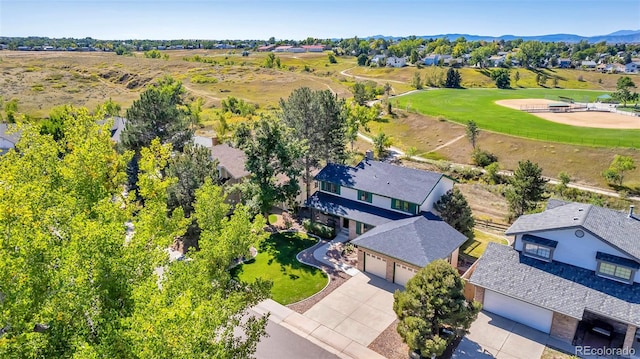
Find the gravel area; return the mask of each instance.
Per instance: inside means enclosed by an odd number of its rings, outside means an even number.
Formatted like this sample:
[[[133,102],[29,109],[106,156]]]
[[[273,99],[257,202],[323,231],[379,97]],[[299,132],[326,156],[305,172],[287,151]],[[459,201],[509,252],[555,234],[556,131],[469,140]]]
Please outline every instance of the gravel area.
[[[291,309],[301,314],[305,312],[341,285],[351,277],[347,274],[343,272],[330,267],[316,260],[313,256],[313,251],[322,245],[327,243],[327,241],[320,241],[319,243],[305,250],[298,255],[302,262],[320,267],[323,270],[329,275],[330,281],[328,285],[323,290],[304,300],[299,302],[286,305]]]
[[[396,320],[383,331],[368,347],[370,349],[380,354],[388,359],[404,359],[408,358],[409,348],[403,341],[396,329],[399,320]]]

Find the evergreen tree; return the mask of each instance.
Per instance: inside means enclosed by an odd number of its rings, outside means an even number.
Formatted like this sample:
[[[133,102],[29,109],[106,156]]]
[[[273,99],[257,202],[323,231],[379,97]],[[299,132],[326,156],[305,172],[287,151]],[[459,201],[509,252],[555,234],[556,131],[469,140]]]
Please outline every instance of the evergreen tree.
[[[455,69],[451,68],[447,71],[445,83],[445,87],[450,88],[460,88],[461,78],[459,71]]]
[[[443,220],[465,236],[470,239],[474,239],[474,233],[473,229],[475,224],[471,209],[466,199],[457,187],[442,196],[435,204],[435,209]]]
[[[452,342],[457,337],[464,335],[477,316],[481,306],[478,302],[468,302],[464,296],[464,282],[455,268],[444,260],[435,260],[422,269],[407,283],[405,291],[395,291],[393,308],[399,319],[397,330],[410,349],[425,357],[429,357],[434,354],[438,356],[442,355],[448,344]],[[454,336],[448,338],[442,334],[443,329],[454,331]]]
[[[547,181],[542,176],[542,169],[536,164],[526,159],[526,161],[519,161],[518,166],[510,180],[510,185],[506,192],[506,196],[511,214],[515,217],[519,217],[523,214],[536,208],[538,203],[544,199],[545,185]]]

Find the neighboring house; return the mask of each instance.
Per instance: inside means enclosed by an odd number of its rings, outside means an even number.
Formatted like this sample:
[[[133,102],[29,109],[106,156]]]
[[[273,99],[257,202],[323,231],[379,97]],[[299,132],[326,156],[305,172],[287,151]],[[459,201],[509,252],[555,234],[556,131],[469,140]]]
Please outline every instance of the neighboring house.
[[[312,218],[345,233],[358,246],[358,268],[403,285],[416,271],[435,259],[447,259],[457,268],[458,247],[467,239],[432,213],[435,204],[445,193],[453,188],[454,181],[442,174],[385,163],[366,158],[355,167],[331,163],[324,167],[315,177],[318,189],[305,204],[312,209]]]
[[[440,57],[441,56],[436,54],[432,54],[427,56],[424,58],[424,64],[428,66],[433,66],[438,65]]]
[[[351,242],[358,247],[358,270],[366,271],[390,281],[404,286],[408,280],[414,276],[416,272],[433,261],[439,259],[444,259],[457,268],[459,247],[467,240],[466,236],[457,231],[437,216],[429,213],[423,215],[387,222],[368,231]]]
[[[14,127],[4,123],[0,123],[0,155],[2,155],[9,151],[10,149],[14,149],[16,145],[20,138],[20,134],[12,131],[14,131]]]
[[[373,56],[371,60],[370,59],[370,64],[374,64],[378,66],[379,66],[384,63],[385,56],[383,55],[378,54],[378,55]]]
[[[624,72],[627,73],[634,73],[638,72],[638,69],[640,65],[640,63],[632,62],[631,62],[627,64],[626,63]]]
[[[505,56],[495,55],[494,56],[490,56],[488,60],[490,64],[494,67],[500,67],[505,61]]]
[[[261,46],[257,48],[257,51],[261,52],[265,52],[274,50],[275,46],[276,45],[264,45],[266,46]]]
[[[123,132],[127,122],[127,119],[119,116],[116,116],[102,120],[96,122],[99,126],[103,126],[108,120],[113,120],[113,124],[110,131],[110,135],[113,142],[120,143],[121,139],[122,132]]]
[[[220,180],[221,180],[224,185],[229,186],[240,183],[246,179],[251,174],[245,169],[246,155],[242,150],[234,148],[225,143],[216,145],[210,148],[212,159],[219,161],[217,167]],[[238,203],[240,200],[240,193],[236,191],[227,196],[227,201],[231,203]]]
[[[597,65],[595,61],[590,60],[586,60],[581,62],[581,67],[589,69],[595,69]]]
[[[567,58],[559,58],[558,61],[558,67],[561,68],[570,68],[571,66],[571,59]]]
[[[406,66],[406,58],[402,57],[391,56],[386,59],[386,65],[390,67],[394,67],[399,68]]]
[[[611,346],[629,348],[634,345],[640,322],[640,217],[634,215],[632,206],[629,212],[622,212],[586,204],[549,200],[545,212],[520,216],[505,233],[516,237],[511,247],[491,243],[476,265],[470,277],[470,282],[475,288],[475,298],[483,304],[484,310],[503,316],[575,345],[588,345],[583,340],[586,333],[599,333]]]
[[[215,146],[218,145],[218,139],[216,135],[212,136],[213,137],[195,135],[193,137],[193,143],[210,149]]]
[[[311,52],[323,52],[325,48],[324,47],[323,45],[304,45],[300,47],[302,48],[306,51]]]

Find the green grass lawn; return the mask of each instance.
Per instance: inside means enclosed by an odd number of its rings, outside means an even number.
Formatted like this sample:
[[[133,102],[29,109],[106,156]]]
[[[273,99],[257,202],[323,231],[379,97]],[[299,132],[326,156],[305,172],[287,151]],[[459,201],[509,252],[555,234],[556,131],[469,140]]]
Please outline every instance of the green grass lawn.
[[[270,236],[259,248],[258,254],[254,260],[234,268],[231,274],[246,282],[252,282],[258,277],[274,282],[271,292],[273,300],[284,305],[299,301],[312,295],[324,288],[328,280],[326,274],[319,269],[300,263],[295,256],[301,251],[315,244],[316,240],[299,233],[277,233]]]
[[[512,90],[492,89],[441,89],[420,92],[397,98],[392,101],[401,109],[407,109],[423,114],[436,117],[440,116],[454,122],[465,124],[470,120],[474,120],[481,129],[522,137],[554,142],[611,147],[640,147],[640,130],[624,130],[576,127],[548,121],[529,113],[512,109],[495,104],[496,100],[533,98],[557,100],[559,96],[573,98],[576,102],[591,101],[606,91],[567,90],[555,89],[516,89]]]
[[[488,244],[488,243],[492,242],[507,245],[508,243],[504,238],[481,231],[474,230],[475,238],[472,240],[467,240],[461,247],[462,253],[469,256],[477,259],[483,254]]]

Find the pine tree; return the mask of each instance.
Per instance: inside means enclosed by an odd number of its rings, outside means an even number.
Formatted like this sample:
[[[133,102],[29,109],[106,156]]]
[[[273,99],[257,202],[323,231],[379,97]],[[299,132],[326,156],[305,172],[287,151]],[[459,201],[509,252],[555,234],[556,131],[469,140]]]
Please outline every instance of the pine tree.
[[[443,220],[468,238],[473,240],[474,236],[474,232],[473,230],[475,223],[471,209],[466,199],[458,188],[454,188],[442,196],[435,204],[435,209]]]
[[[515,217],[519,217],[523,214],[536,208],[538,203],[544,199],[545,185],[547,181],[542,176],[542,169],[536,164],[526,159],[526,161],[519,161],[518,166],[510,180],[510,185],[506,192],[506,196],[511,214]]]

